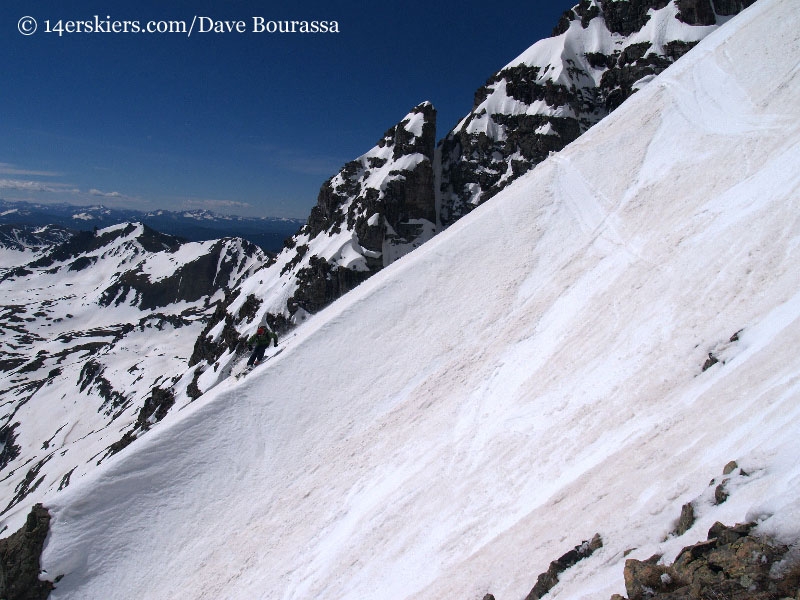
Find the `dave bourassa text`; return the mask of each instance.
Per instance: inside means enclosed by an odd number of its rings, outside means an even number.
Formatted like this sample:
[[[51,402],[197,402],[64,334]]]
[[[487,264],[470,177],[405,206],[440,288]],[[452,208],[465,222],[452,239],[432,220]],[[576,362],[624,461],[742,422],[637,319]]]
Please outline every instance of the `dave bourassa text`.
[[[267,19],[263,17],[252,17],[252,27],[248,30],[253,33],[339,33],[339,25],[337,21],[317,20],[284,20],[276,21]],[[230,21],[226,20],[216,20],[209,17],[197,17],[197,33],[244,33],[248,32],[247,22],[243,20]]]

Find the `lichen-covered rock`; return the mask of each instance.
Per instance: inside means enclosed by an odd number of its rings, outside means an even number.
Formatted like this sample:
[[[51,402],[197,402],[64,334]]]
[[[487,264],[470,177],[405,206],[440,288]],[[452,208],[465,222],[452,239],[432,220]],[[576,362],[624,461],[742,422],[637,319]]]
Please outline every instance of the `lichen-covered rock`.
[[[660,556],[656,555],[644,561],[629,559],[625,562],[624,578],[629,600],[641,600],[650,596],[656,592],[667,593],[682,587],[685,583],[680,577],[676,570],[669,566],[658,564]]]
[[[686,533],[693,525],[695,521],[695,513],[692,503],[687,503],[682,506],[681,513],[675,528],[674,533],[676,536],[680,536]]]
[[[709,531],[708,540],[683,548],[672,565],[659,564],[660,557],[656,556],[644,561],[629,559],[625,565],[624,576],[628,600],[640,600],[648,598],[659,600],[693,600],[711,598],[724,598],[728,600],[770,600],[800,597],[800,559],[785,546],[754,534],[754,523],[745,523],[729,527],[716,522]]]

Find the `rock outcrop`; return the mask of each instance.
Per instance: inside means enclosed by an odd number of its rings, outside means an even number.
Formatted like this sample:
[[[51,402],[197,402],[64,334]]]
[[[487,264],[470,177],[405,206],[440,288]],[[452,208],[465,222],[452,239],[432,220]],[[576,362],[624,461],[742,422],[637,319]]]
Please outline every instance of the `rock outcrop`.
[[[677,0],[677,4],[679,11],[677,18],[683,22],[693,25],[700,25],[704,26],[713,25],[718,22],[718,16],[728,16],[736,14],[742,10],[755,2],[755,0],[714,0],[714,3],[710,0]]]
[[[316,312],[376,272],[431,238],[435,231],[435,207],[433,161],[435,141],[435,108],[426,101],[416,107],[396,125],[388,130],[370,151],[345,165],[336,175],[325,182],[320,191],[317,204],[312,210],[307,223],[296,236],[295,243],[299,266],[288,270],[298,281],[298,289],[288,302],[289,311],[293,314],[299,310],[311,313]],[[328,239],[336,239],[334,251],[330,250]]]
[[[4,600],[46,600],[54,585],[49,581],[39,579],[40,571],[40,558],[49,529],[50,514],[41,504],[36,504],[32,509],[23,527],[7,538],[0,540],[0,597]]]
[[[493,76],[476,92],[473,109],[440,143],[438,150],[441,156],[440,223],[446,227],[490,198],[553,152],[559,151],[604,117],[689,50],[721,22],[720,17],[735,14],[755,0],[727,0],[711,4],[710,0],[583,0],[563,14],[551,38],[538,42]]]
[[[584,541],[557,559],[551,562],[547,571],[539,575],[536,583],[524,600],[538,600],[550,591],[558,582],[558,576],[567,569],[573,566],[582,560],[590,556],[597,550],[601,548],[603,544],[600,534],[595,534],[591,540]]]
[[[310,315],[319,311],[379,271],[430,239],[436,232],[436,213],[433,164],[436,134],[436,111],[430,102],[422,102],[385,133],[371,150],[344,165],[341,170],[322,185],[317,201],[306,223],[295,236],[290,238],[276,258],[255,273],[220,304],[195,345],[190,364],[197,366],[189,392],[194,396],[201,394],[229,373],[234,358],[242,355],[245,339],[254,333],[259,324],[266,323],[281,335]]]
[[[709,598],[723,598],[727,600],[767,600],[800,598],[800,558],[786,546],[758,535],[754,532],[755,524],[749,523],[726,526],[718,522],[708,531],[708,540],[684,548],[671,565],[659,563],[661,557],[657,555],[643,561],[632,559],[626,561],[624,572],[627,600],[644,600],[650,598],[658,600],[693,600]],[[611,600],[626,600],[622,596],[614,595]]]

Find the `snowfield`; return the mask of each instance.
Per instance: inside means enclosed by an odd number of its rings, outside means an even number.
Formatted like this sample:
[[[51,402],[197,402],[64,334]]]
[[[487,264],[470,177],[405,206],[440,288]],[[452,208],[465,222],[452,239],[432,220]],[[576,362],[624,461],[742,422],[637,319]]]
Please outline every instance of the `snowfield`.
[[[800,541],[800,259],[800,24],[793,0],[761,0],[710,36],[588,133],[410,255],[394,263],[298,328],[287,348],[240,382],[230,378],[184,409],[171,411],[158,427],[64,491],[45,500],[54,516],[42,563],[48,579],[62,575],[52,599],[124,599],[479,599],[489,591],[500,600],[523,598],[552,559],[599,532],[605,546],[562,575],[550,598],[605,598],[623,592],[624,555],[642,560],[659,551],[669,563],[683,546],[705,539],[709,525],[756,520],[759,531],[795,545]],[[742,467],[727,477],[728,501],[715,506],[709,480],[721,483],[723,466],[733,459]],[[680,538],[671,533],[683,504],[694,500],[698,522]],[[710,352],[720,361],[702,371]]]
[[[1,271],[2,287],[0,312],[3,370],[0,374],[0,464],[4,470],[0,485],[4,532],[12,533],[30,510],[30,505],[73,483],[103,460],[116,442],[139,421],[140,412],[157,386],[169,387],[169,378],[186,371],[195,342],[214,307],[211,303],[266,262],[266,256],[241,239],[186,243],[178,248],[174,239],[147,231],[144,225],[125,224],[78,235],[69,243],[33,254],[42,261]],[[149,289],[167,277],[185,272],[201,281],[194,295],[162,303]],[[205,258],[216,284],[202,291],[203,272],[191,266]],[[156,239],[175,242],[174,251],[158,246]],[[133,277],[141,278],[137,288],[123,285]],[[88,249],[74,255],[76,239]]]

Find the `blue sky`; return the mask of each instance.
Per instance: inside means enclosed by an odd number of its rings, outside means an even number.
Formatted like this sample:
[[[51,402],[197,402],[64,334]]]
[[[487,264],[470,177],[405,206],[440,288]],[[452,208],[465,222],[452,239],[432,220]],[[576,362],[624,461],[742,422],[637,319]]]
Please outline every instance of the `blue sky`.
[[[429,99],[438,110],[438,140],[471,109],[474,92],[486,79],[537,40],[550,34],[561,13],[575,2],[534,0],[502,3],[470,0],[426,2],[343,2],[308,0],[292,3],[236,0],[156,1],[40,1],[4,0],[0,9],[0,47],[3,63],[0,97],[0,199],[178,210],[203,207],[221,213],[305,218],[316,201],[321,184],[346,162],[369,150],[386,130],[417,104]],[[81,33],[45,32],[69,21],[93,21],[96,14],[101,22],[183,20],[189,27],[194,17],[245,22],[245,33]],[[337,20],[339,33],[297,34],[253,33],[254,16],[269,20]],[[37,32],[23,36],[17,27],[30,31],[30,23],[19,23],[26,15],[36,19]]]

